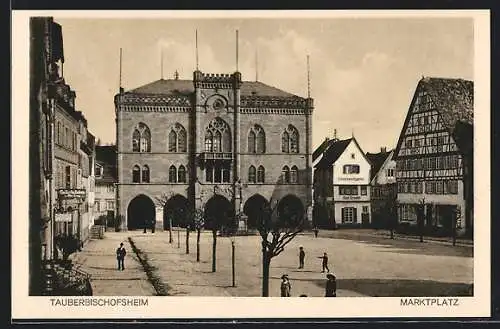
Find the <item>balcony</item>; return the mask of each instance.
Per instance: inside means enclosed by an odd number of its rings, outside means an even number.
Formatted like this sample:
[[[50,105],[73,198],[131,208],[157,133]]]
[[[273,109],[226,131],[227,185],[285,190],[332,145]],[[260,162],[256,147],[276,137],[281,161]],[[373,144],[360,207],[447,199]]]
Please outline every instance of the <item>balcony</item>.
[[[213,160],[232,160],[233,158],[233,154],[230,152],[205,152],[200,154],[200,158],[202,161]]]

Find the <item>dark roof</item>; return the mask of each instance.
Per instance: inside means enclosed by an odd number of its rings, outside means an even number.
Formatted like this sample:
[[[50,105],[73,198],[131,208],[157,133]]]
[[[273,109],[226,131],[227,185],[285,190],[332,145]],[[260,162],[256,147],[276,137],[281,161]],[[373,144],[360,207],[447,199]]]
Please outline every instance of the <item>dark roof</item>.
[[[110,145],[101,146],[95,145],[96,157],[96,163],[103,167],[103,174],[101,178],[96,178],[96,183],[112,183],[117,181],[116,152],[116,146]]]
[[[468,80],[458,79],[424,77],[421,81],[422,86],[426,92],[427,91],[435,105],[436,109],[440,114],[444,125],[451,133],[455,128],[455,124],[458,122],[463,122],[472,125],[473,123],[473,110],[474,100],[473,82]]]
[[[351,138],[344,140],[337,140],[335,139],[327,142],[329,145],[325,148],[323,157],[315,167],[328,167],[332,165],[340,156],[344,151],[351,141],[353,139]]]
[[[336,141],[333,139],[326,138],[313,152],[312,157],[313,161],[323,153],[327,148],[329,146]]]
[[[194,85],[192,80],[168,79],[161,79],[128,91],[124,94],[142,94],[165,95],[182,95],[187,96],[194,93]],[[243,81],[240,90],[242,96],[260,96],[283,97],[300,97],[279,89],[265,84],[261,82],[249,81]]]
[[[372,165],[371,169],[371,174],[370,181],[377,174],[386,160],[389,155],[390,155],[392,151],[390,149],[389,151],[376,153],[366,153],[367,158],[368,158]]]
[[[457,134],[456,127],[468,126],[470,127],[465,129],[461,128],[459,133],[469,130],[472,131],[473,121],[473,93],[474,85],[472,81],[461,79],[445,78],[427,77],[423,77],[418,84],[410,107],[410,111],[414,103],[417,98],[420,91],[426,91],[430,96],[436,110],[440,115],[441,121],[450,134],[455,137]],[[470,140],[466,138],[459,138],[459,141],[456,140],[458,148],[463,152],[463,148],[472,143],[472,133],[466,133]],[[400,135],[396,149],[396,155],[399,151],[403,138],[403,132]],[[407,125],[410,117],[410,112],[408,112],[403,128],[403,131]]]

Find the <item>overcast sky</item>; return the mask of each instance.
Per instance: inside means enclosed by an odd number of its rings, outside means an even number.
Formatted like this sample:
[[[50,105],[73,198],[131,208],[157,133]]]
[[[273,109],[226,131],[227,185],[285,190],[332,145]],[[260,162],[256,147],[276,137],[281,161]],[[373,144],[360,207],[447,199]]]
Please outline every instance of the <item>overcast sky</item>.
[[[172,78],[177,69],[181,79],[191,79],[195,66],[195,29],[198,29],[199,65],[201,71],[209,73],[232,73],[236,70],[235,49],[235,30],[239,29],[239,68],[244,80],[256,80],[255,54],[258,53],[258,80],[303,97],[307,96],[307,82],[306,55],[310,55],[311,96],[315,102],[313,121],[313,146],[317,147],[327,136],[331,137],[335,128],[339,138],[349,138],[353,132],[365,152],[377,152],[381,146],[395,147],[410,102],[419,79],[423,76],[428,76],[473,79],[473,20],[466,18],[406,18],[377,19],[357,18],[307,19],[167,19],[159,20],[115,19],[54,19],[62,25],[65,57],[64,74],[66,81],[77,92],[76,106],[87,118],[90,131],[104,143],[115,143],[115,118],[113,98],[118,91],[119,79],[119,47],[123,48],[122,84],[127,91],[161,78],[161,48],[164,54],[164,78]]]

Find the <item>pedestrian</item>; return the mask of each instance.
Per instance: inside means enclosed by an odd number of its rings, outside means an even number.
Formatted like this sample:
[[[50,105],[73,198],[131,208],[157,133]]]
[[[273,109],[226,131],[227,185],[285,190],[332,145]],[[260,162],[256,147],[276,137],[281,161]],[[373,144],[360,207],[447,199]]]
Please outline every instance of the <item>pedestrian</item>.
[[[116,253],[118,264],[118,270],[123,270],[125,269],[124,264],[124,260],[126,255],[126,251],[124,247],[122,246],[125,244],[121,243],[119,248],[117,248]]]
[[[325,292],[325,297],[336,297],[336,288],[337,290],[336,282],[336,278],[334,274],[328,273],[326,277],[327,277],[326,287]]]
[[[321,273],[324,273],[326,268],[326,270],[329,274],[330,271],[328,267],[328,257],[326,251],[323,255],[323,256],[317,258],[323,259],[322,260],[322,269]]]
[[[291,284],[287,274],[283,274],[281,278],[282,279],[281,286],[281,297],[290,297],[291,295]]]
[[[319,231],[317,227],[315,227],[314,226],[313,231],[316,239],[318,236]]]
[[[304,250],[302,246],[300,246],[299,249],[299,269],[303,269],[304,268],[304,264],[305,254]]]

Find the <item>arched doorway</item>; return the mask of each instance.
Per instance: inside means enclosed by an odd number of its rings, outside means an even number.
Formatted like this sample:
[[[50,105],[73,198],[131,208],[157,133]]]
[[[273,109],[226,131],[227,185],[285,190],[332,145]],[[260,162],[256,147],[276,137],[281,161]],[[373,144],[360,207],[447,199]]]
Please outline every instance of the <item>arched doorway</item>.
[[[262,219],[262,214],[264,210],[270,203],[260,194],[256,194],[251,197],[245,202],[243,212],[248,217],[247,224],[248,229],[258,229],[258,224]]]
[[[170,198],[165,205],[163,214],[164,218],[163,223],[165,230],[170,228],[170,224],[171,222],[173,227],[186,227],[189,205],[187,198],[181,195],[177,194]]]
[[[278,221],[283,225],[289,227],[297,226],[298,224],[303,222],[304,218],[304,207],[301,200],[297,196],[289,194],[283,197],[279,202],[277,207]]]
[[[127,224],[128,230],[133,230],[137,229],[150,228],[155,224],[155,206],[152,200],[147,196],[142,194],[135,197],[129,204],[127,211]]]
[[[230,201],[224,197],[220,195],[215,195],[206,202],[205,209],[205,227],[208,229],[219,229],[224,230],[229,228],[233,228],[233,224],[235,224],[234,213],[234,208]]]

